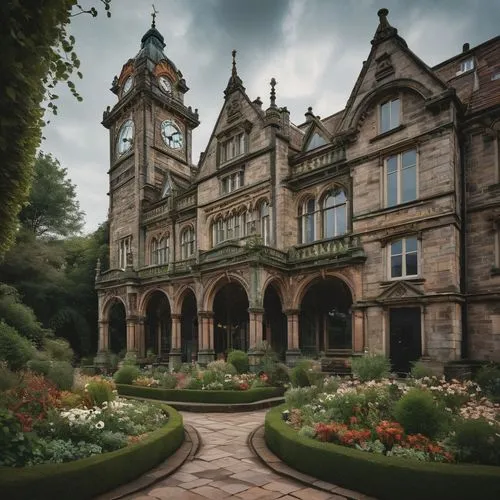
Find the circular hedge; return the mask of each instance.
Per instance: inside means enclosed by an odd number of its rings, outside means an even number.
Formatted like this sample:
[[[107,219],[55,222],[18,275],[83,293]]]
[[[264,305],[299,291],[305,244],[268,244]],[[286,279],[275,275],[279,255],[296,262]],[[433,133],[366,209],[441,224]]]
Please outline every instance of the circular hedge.
[[[118,395],[137,397],[172,402],[202,403],[213,404],[238,404],[251,403],[282,396],[284,392],[284,388],[278,387],[262,387],[246,390],[204,390],[182,389],[166,389],[120,384],[116,384]]]
[[[52,500],[56,498],[69,498],[73,500],[87,500],[130,481],[150,470],[175,452],[181,445],[184,439],[184,431],[182,417],[173,407],[162,405],[169,416],[168,424],[153,432],[140,442],[115,451],[61,464],[43,464],[31,467],[20,468],[0,467],[0,490],[2,498],[13,500],[23,500],[30,498],[41,500]]]
[[[422,500],[440,500],[451,497],[455,500],[468,500],[480,494],[481,499],[500,499],[500,467],[477,465],[432,463],[374,454],[301,436],[283,421],[281,414],[286,406],[282,405],[267,412],[265,423],[265,440],[269,449],[289,465],[297,470],[323,480],[385,500]]]

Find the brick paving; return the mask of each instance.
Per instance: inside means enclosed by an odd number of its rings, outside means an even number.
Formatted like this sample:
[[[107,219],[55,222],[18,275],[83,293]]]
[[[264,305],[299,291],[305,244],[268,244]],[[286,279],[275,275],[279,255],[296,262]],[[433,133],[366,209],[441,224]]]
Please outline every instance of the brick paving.
[[[215,413],[194,413],[182,412],[185,423],[194,427],[200,435],[201,446],[193,460],[187,461],[172,475],[139,492],[123,497],[128,500],[208,500],[231,499],[248,500],[272,500],[276,499],[289,500],[346,500],[346,498],[369,498],[359,494],[347,497],[340,494],[348,491],[340,489],[328,492],[302,483],[276,473],[264,465],[253,453],[247,445],[248,436],[254,429],[263,424],[266,410],[252,412],[227,414]]]

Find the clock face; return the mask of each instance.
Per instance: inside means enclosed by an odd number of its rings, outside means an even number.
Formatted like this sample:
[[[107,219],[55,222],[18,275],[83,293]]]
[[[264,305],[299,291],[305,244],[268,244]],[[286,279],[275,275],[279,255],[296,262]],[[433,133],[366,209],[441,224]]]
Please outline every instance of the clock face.
[[[123,95],[124,95],[129,92],[132,87],[133,83],[133,77],[131,76],[129,76],[125,81],[123,85],[123,89],[122,91]]]
[[[119,133],[117,143],[117,154],[120,156],[127,152],[132,148],[133,142],[134,130],[134,126],[133,121],[129,119],[130,120],[125,121],[121,127]]]
[[[169,148],[174,149],[178,149],[182,148],[183,144],[183,136],[181,131],[177,125],[171,120],[168,120],[161,123],[161,135],[164,142]]]
[[[166,93],[170,93],[171,91],[171,83],[169,79],[164,76],[160,76],[159,79],[159,83],[161,90],[165,92]]]

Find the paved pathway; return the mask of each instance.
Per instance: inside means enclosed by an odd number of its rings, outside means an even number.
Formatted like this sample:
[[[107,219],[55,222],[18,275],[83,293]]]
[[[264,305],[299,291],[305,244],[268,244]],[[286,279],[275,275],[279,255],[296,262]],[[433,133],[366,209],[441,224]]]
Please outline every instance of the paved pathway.
[[[241,413],[209,413],[205,414],[182,412],[184,421],[197,429],[201,439],[201,446],[195,458],[183,464],[174,474],[139,493],[125,497],[126,499],[143,500],[198,500],[232,498],[242,500],[269,500],[273,499],[292,500],[302,499],[313,500],[345,500],[344,496],[331,493],[305,486],[301,483],[278,475],[263,465],[253,454],[247,445],[247,438],[251,431],[263,423],[266,410]]]

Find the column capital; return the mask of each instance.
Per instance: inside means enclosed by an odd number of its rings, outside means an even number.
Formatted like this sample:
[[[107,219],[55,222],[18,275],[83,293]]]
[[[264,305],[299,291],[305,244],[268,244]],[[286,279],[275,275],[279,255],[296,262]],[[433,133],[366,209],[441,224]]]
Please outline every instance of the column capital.
[[[298,315],[300,313],[300,309],[288,309],[283,311],[283,313],[287,316]]]
[[[265,309],[264,308],[254,307],[249,307],[248,310],[249,313],[263,314],[265,313]]]
[[[180,314],[173,313],[175,314],[171,314],[172,321],[173,320],[180,320],[182,319],[182,315]]]
[[[98,323],[100,325],[107,325],[109,324],[109,320],[99,320]]]
[[[202,318],[213,318],[214,316],[214,315],[213,311],[198,311],[198,316]]]

